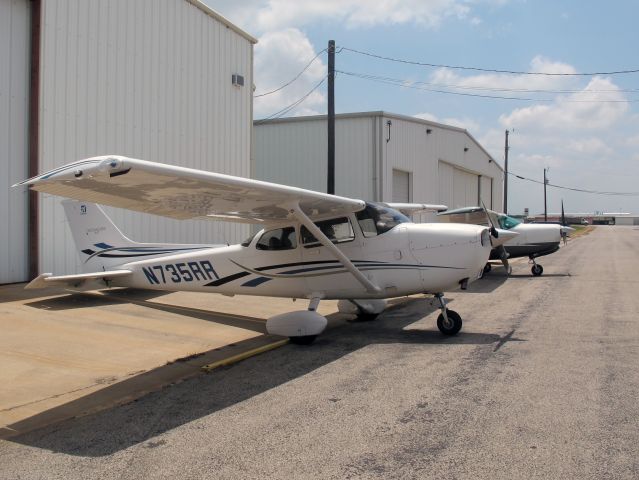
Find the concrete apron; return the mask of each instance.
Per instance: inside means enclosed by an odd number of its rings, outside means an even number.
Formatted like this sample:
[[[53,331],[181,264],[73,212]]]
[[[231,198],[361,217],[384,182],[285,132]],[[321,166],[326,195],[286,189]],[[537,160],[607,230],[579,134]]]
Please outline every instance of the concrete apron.
[[[0,438],[7,438],[70,418],[92,413],[131,401],[153,391],[215,367],[232,363],[286,343],[286,339],[265,334],[265,319],[272,315],[306,308],[306,300],[293,303],[287,299],[237,296],[231,299],[220,295],[183,292],[170,293],[120,289],[75,293],[51,289],[25,292],[22,285],[0,286]],[[336,301],[320,303],[320,312],[325,315],[336,311]]]

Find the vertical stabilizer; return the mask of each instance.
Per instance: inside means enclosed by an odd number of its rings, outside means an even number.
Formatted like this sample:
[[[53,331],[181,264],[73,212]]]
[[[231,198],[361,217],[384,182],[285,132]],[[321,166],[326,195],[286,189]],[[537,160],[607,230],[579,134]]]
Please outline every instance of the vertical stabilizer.
[[[91,272],[109,270],[133,261],[162,256],[184,253],[191,251],[215,247],[215,245],[191,245],[140,243],[132,241],[122,233],[105,213],[100,206],[92,203],[70,200],[66,200],[62,202],[74,240],[82,262],[84,271]]]

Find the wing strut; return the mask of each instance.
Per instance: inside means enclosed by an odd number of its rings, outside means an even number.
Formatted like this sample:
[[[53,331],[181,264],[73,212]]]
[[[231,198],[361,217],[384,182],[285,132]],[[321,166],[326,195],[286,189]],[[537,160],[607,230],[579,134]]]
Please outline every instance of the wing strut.
[[[365,288],[370,293],[380,293],[382,289],[369,280],[324,234],[310,219],[301,209],[297,203],[289,209],[289,212],[313,234],[318,241],[328,249],[336,258]]]

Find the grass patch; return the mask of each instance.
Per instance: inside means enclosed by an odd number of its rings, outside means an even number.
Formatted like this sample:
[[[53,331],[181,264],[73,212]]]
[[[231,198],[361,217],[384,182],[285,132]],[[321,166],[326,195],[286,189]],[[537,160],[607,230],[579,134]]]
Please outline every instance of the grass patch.
[[[591,225],[569,225],[576,230],[574,232],[570,232],[569,237],[571,239],[579,238],[580,237],[588,234],[592,231],[593,231],[595,227]]]

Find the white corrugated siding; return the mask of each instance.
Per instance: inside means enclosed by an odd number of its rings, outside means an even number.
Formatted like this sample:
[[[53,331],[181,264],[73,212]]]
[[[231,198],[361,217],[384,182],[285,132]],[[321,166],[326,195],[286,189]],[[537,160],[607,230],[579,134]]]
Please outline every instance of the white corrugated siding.
[[[502,171],[484,150],[463,130],[423,122],[417,119],[376,112],[337,116],[336,123],[336,193],[352,197],[389,202],[394,200],[393,170],[410,172],[408,189],[411,201],[422,203],[442,203],[452,207],[477,205],[479,200],[479,175],[487,181],[493,180],[492,207],[501,210]],[[257,178],[322,191],[326,191],[327,137],[325,116],[295,118],[256,124],[254,131],[255,174]]]
[[[250,177],[250,149],[252,114],[252,44],[239,34],[184,0],[45,0],[43,4],[41,81],[41,116],[40,171],[79,159],[111,153],[246,177]],[[249,232],[245,225],[202,221],[179,221],[114,209],[107,209],[115,222],[132,239],[141,241],[214,243],[240,241]],[[73,246],[59,198],[43,196],[41,200],[41,271],[65,272],[76,271],[78,258]],[[233,87],[231,77],[235,72],[245,77],[245,87]]]
[[[11,189],[11,185],[27,177],[28,168],[28,102],[29,72],[30,2],[26,0],[0,0],[0,220],[2,227],[0,234],[0,284],[25,281],[28,275],[27,193],[26,189]]]
[[[325,117],[305,120],[255,124],[254,133],[255,178],[323,192],[327,190],[327,123]],[[339,195],[368,200],[373,199],[373,186],[371,180],[374,168],[373,159],[377,148],[374,144],[374,122],[372,118],[336,119],[335,192]]]
[[[443,203],[451,208],[477,205],[479,197],[479,174],[487,180],[494,179],[494,185],[501,185],[502,172],[490,158],[464,131],[426,124],[410,119],[390,115],[383,118],[383,151],[384,159],[383,178],[389,178],[394,168],[411,172],[411,183],[412,201],[422,203]],[[383,200],[388,201],[392,198],[392,184],[384,179]],[[501,205],[501,195],[497,196],[493,191],[493,205]],[[388,135],[388,120],[391,121],[390,141],[386,142]]]

